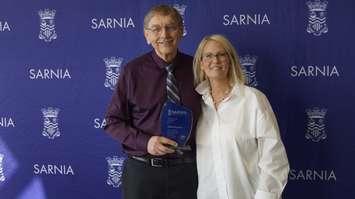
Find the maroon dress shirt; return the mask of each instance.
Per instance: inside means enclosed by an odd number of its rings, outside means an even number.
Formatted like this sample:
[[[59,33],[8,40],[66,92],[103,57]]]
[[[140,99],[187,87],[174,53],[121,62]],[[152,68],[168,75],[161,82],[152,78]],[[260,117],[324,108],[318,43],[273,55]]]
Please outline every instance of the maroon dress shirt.
[[[153,51],[137,58],[129,62],[122,68],[115,92],[110,103],[105,117],[107,124],[104,130],[120,142],[125,152],[130,155],[143,156],[148,154],[147,149],[147,143],[151,136],[157,135],[161,135],[160,118],[161,111],[163,104],[167,101],[166,82],[167,72],[165,68],[168,64],[163,60]],[[174,73],[179,91],[179,95],[181,99],[181,103],[192,110],[193,114],[193,129],[188,143],[192,148],[192,153],[195,154],[195,134],[196,124],[201,110],[200,103],[200,96],[194,89],[193,78],[192,57],[188,55],[178,52],[173,62],[175,66]]]

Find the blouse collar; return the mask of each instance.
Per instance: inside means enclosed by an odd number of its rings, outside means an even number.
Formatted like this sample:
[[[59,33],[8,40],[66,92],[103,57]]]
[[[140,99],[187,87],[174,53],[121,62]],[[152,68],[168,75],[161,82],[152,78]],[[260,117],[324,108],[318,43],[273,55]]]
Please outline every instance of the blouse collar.
[[[208,80],[205,80],[199,84],[195,89],[202,97],[205,101],[206,101],[209,97],[211,101],[212,100],[210,91],[211,89],[210,84]],[[229,95],[225,100],[227,100],[232,97],[237,97],[243,95],[243,85],[239,83],[235,83]]]

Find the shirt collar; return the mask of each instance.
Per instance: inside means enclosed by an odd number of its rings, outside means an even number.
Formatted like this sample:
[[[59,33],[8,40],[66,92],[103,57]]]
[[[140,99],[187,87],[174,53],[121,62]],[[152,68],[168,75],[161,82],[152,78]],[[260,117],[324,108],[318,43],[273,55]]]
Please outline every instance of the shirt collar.
[[[151,55],[154,61],[158,66],[160,68],[164,68],[168,65],[170,65],[166,62],[156,54],[155,50],[154,49],[151,53]],[[177,53],[175,57],[172,62],[174,64],[176,63],[180,54],[179,50],[177,50]]]
[[[204,81],[197,85],[197,87],[195,89],[197,92],[198,93],[203,96],[209,94],[210,90],[210,86],[208,80],[204,80]]]
[[[199,84],[195,89],[197,92],[198,93],[204,97],[210,96],[210,85],[208,81],[209,80],[205,80]],[[239,83],[235,83],[231,91],[230,96],[235,96],[242,95],[243,93],[243,85],[242,85]]]

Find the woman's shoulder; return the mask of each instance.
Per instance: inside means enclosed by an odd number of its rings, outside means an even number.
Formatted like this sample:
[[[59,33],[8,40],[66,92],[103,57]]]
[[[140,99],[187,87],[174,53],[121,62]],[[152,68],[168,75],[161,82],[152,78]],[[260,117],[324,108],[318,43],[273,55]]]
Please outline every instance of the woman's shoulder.
[[[256,88],[245,85],[242,85],[242,87],[244,94],[246,98],[250,98],[252,101],[252,99],[257,100],[265,99],[266,97],[266,95],[261,91]]]
[[[263,112],[266,108],[267,110],[270,105],[268,99],[264,93],[256,88],[245,85],[243,85],[244,98],[245,98],[248,103],[256,108],[262,110]]]

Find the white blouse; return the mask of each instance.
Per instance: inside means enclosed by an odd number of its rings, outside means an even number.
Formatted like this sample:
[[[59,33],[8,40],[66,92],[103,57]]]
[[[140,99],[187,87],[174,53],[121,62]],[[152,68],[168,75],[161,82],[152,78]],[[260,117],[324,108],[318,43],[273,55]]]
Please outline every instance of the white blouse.
[[[289,170],[289,166],[287,156],[282,142],[280,136],[276,118],[268,101],[264,94],[256,89],[244,85],[236,84],[227,98],[220,103],[217,110],[214,107],[212,98],[210,94],[210,87],[208,82],[204,80],[195,90],[202,95],[203,102],[202,105],[202,115],[198,122],[196,139],[197,147],[197,163],[199,184],[198,189],[198,199],[279,199],[286,184]]]

